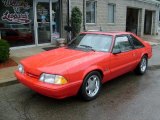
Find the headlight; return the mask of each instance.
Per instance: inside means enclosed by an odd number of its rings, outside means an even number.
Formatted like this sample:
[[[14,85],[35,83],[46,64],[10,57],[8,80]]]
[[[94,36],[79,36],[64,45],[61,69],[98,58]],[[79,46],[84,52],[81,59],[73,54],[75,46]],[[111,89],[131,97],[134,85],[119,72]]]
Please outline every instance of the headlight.
[[[22,64],[19,64],[18,66],[18,70],[20,73],[24,73],[24,68]]]
[[[64,77],[59,75],[55,75],[43,73],[40,77],[40,79],[39,80],[46,83],[55,84],[59,84],[60,85],[68,83],[67,82],[67,81]]]

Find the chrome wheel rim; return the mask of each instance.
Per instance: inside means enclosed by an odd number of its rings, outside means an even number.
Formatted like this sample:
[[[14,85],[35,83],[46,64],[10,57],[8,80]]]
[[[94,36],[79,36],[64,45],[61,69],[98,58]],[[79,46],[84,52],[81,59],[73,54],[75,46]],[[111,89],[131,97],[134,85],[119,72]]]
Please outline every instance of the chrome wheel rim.
[[[87,81],[86,86],[86,93],[89,97],[93,97],[98,93],[100,86],[100,79],[97,75],[93,75],[90,77],[89,78]]]
[[[141,67],[141,71],[144,72],[145,72],[145,71],[147,67],[147,61],[144,57],[141,62],[141,66],[139,67]]]

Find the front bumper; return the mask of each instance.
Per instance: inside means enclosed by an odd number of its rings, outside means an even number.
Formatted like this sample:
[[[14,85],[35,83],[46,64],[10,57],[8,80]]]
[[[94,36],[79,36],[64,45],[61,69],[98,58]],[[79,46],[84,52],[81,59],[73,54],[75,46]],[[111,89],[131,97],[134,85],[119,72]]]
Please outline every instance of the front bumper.
[[[15,75],[20,82],[24,84],[24,85],[41,94],[46,96],[58,99],[66,98],[67,97],[76,95],[78,92],[82,83],[82,81],[78,81],[70,83],[68,83],[64,85],[55,85],[41,82],[37,79],[30,77],[24,74],[25,75],[21,74],[18,70],[17,72],[16,70]]]

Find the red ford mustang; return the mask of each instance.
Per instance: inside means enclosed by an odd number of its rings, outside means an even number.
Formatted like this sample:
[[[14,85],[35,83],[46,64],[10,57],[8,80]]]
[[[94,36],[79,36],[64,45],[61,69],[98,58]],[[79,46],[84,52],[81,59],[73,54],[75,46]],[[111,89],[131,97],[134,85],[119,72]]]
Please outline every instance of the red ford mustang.
[[[102,32],[84,32],[77,36],[76,39],[72,40],[67,46],[41,53],[27,58],[21,61],[15,74],[19,81],[33,90],[43,95],[55,98],[60,99],[67,97],[76,95],[79,93],[83,99],[87,100],[91,100],[97,97],[100,91],[102,83],[106,82],[114,78],[131,71],[136,71],[134,72],[141,75],[146,72],[148,63],[148,59],[152,57],[152,50],[151,46],[140,38],[135,35],[131,33],[123,32],[112,32],[108,33]]]

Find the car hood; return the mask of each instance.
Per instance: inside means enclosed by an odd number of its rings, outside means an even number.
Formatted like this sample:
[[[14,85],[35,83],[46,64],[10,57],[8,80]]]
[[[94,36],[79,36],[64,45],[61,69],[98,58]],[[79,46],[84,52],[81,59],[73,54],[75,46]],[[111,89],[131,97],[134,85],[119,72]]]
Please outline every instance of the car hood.
[[[42,72],[58,74],[66,72],[66,70],[70,68],[83,62],[95,59],[98,57],[98,58],[103,54],[105,53],[101,52],[96,52],[92,51],[88,52],[77,50],[70,49],[66,48],[59,48],[57,49],[44,52],[41,53],[27,58],[21,61],[21,62],[24,66],[26,70],[37,75],[41,74]]]

